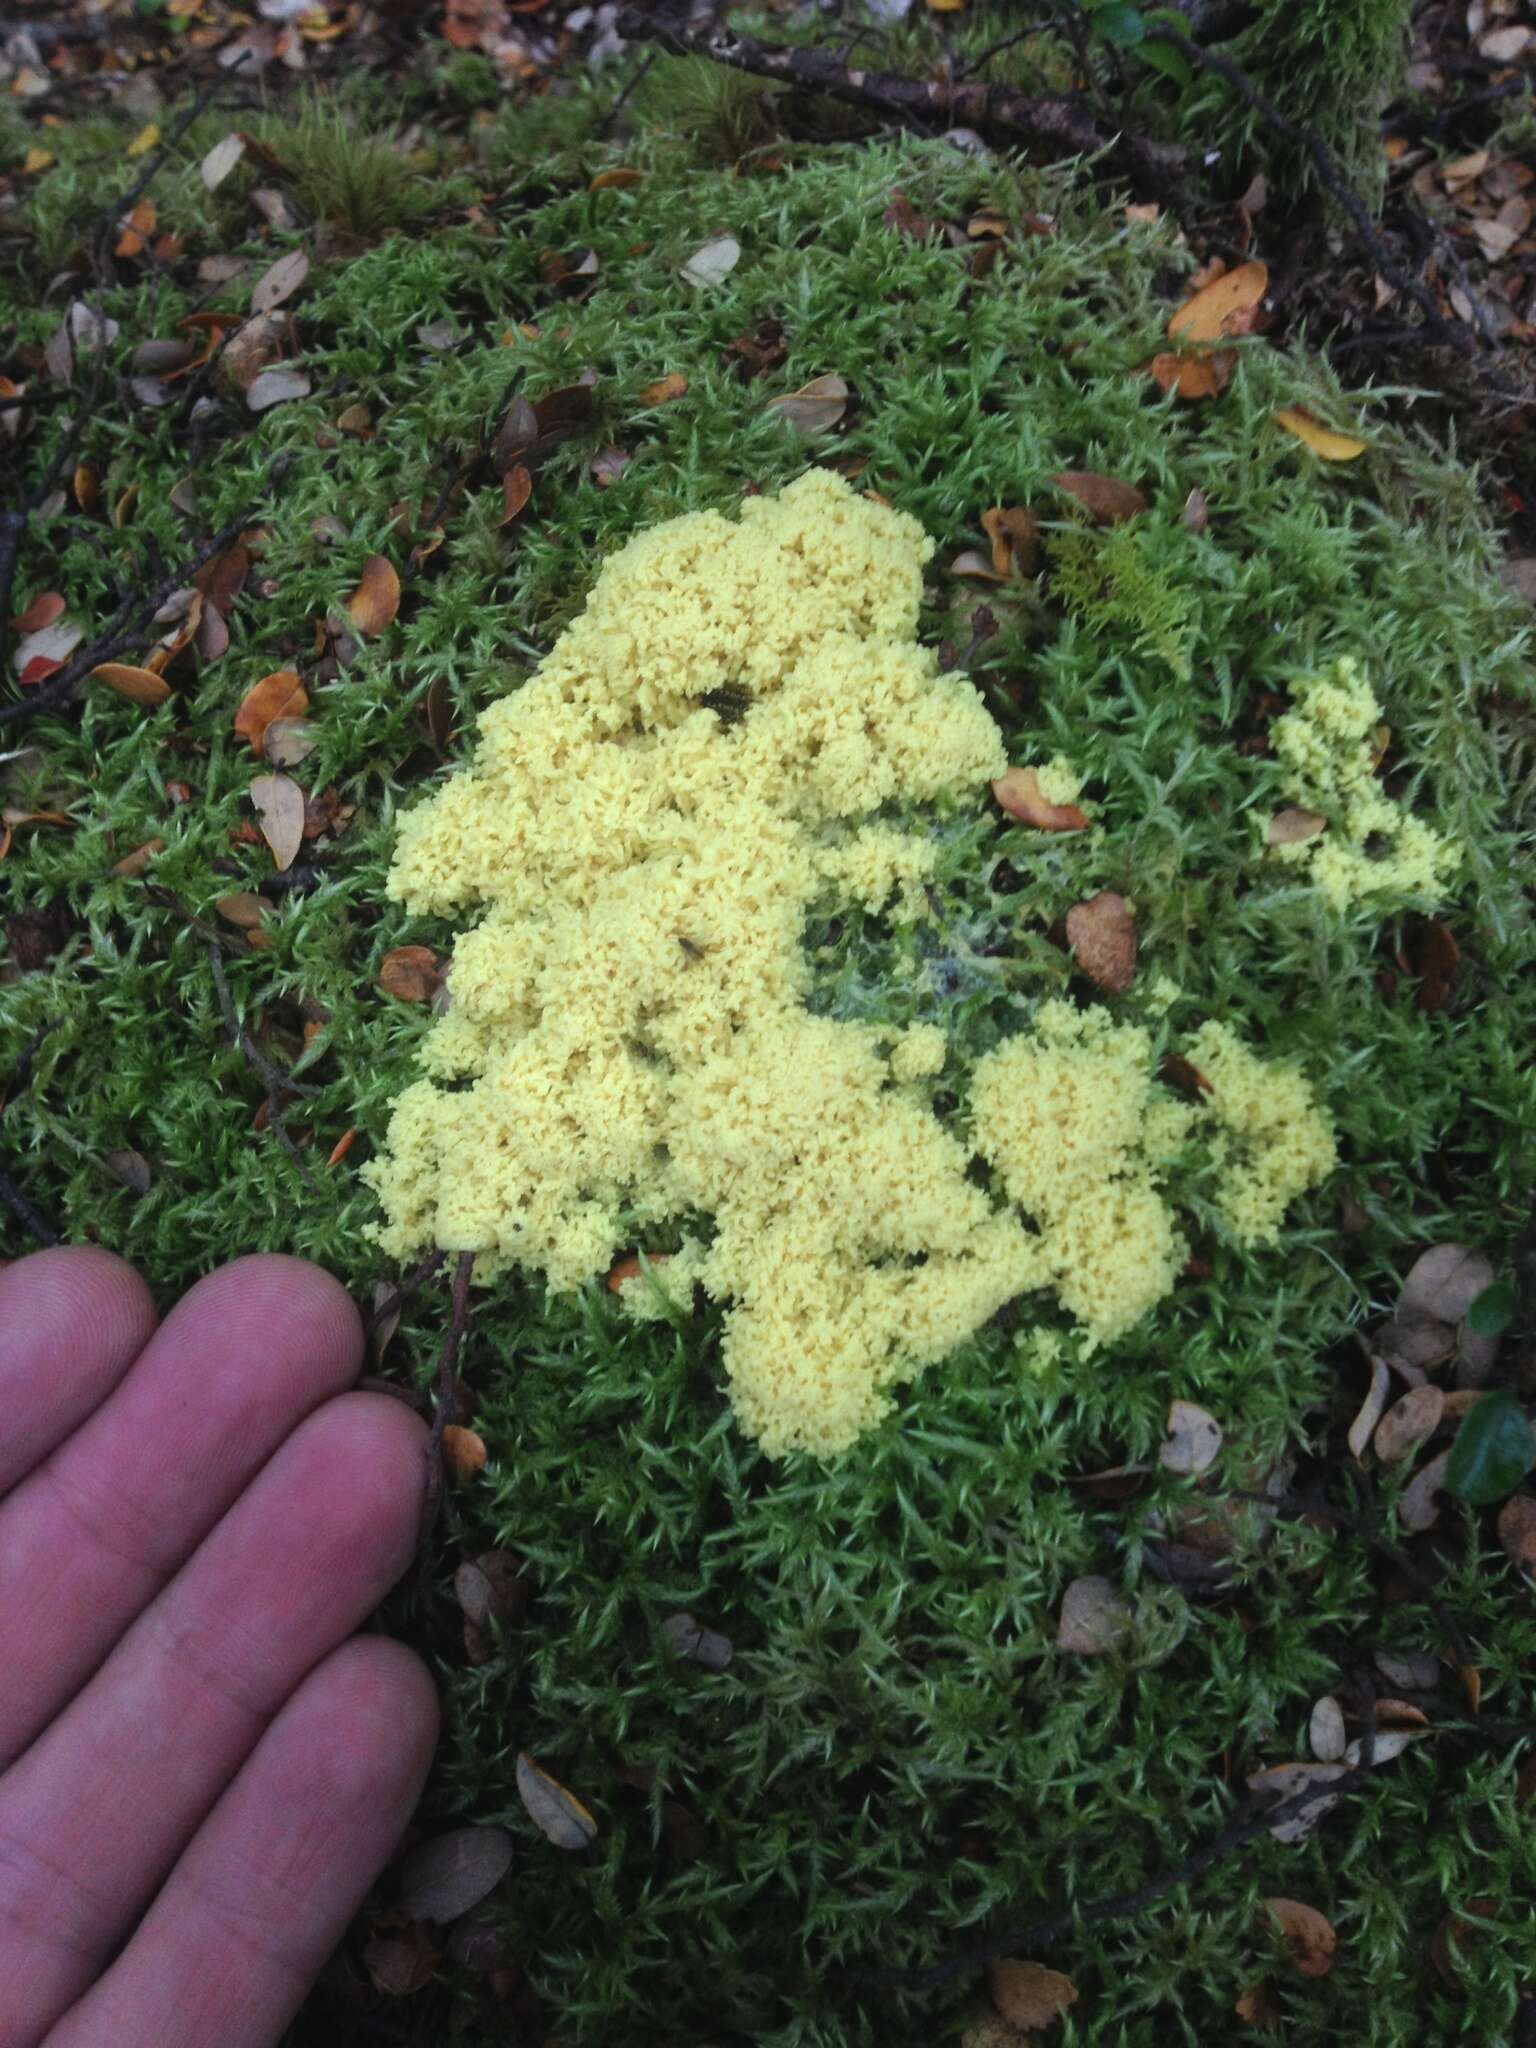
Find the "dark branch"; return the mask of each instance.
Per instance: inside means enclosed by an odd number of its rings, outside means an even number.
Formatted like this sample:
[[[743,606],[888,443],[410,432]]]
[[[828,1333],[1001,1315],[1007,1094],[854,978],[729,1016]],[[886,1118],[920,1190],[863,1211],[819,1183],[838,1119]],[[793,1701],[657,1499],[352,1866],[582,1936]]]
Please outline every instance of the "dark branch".
[[[924,130],[959,124],[972,127],[1004,143],[1031,148],[1054,157],[1107,155],[1118,168],[1156,190],[1166,190],[1185,161],[1185,151],[1126,133],[1104,134],[1082,107],[1069,99],[1032,97],[1009,88],[968,80],[919,80],[861,69],[823,50],[768,44],[726,28],[696,28],[658,18],[638,7],[626,7],[616,21],[617,32],[629,40],[655,42],[675,54],[700,54],[717,63],[863,107]]]
[[[427,1477],[418,1545],[418,1573],[423,1584],[430,1571],[432,1534],[435,1528],[443,1490],[442,1449],[444,1433],[456,1411],[460,1394],[459,1355],[468,1319],[469,1293],[476,1256],[475,1252],[465,1252],[458,1255],[452,1283],[450,1323],[440,1352],[434,1413],[427,1450]]]
[[[44,1248],[56,1246],[60,1239],[25,1196],[10,1175],[0,1168],[0,1202],[35,1240]]]
[[[221,948],[217,942],[209,940],[206,947],[220,1011],[231,1042],[266,1085],[267,1122],[289,1155],[302,1179],[313,1191],[315,1183],[307,1165],[282,1117],[284,1098],[313,1092],[301,1083],[272,1065],[240,1022],[224,968]]]

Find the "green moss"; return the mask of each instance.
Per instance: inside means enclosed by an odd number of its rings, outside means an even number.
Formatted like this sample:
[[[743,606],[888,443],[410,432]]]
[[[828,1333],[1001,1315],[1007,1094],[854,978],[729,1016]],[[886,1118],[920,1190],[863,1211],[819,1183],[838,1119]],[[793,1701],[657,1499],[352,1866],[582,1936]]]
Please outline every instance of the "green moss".
[[[1135,898],[1145,966],[1188,992],[1177,1026],[1215,1015],[1312,1073],[1339,1121],[1344,1166],[1296,1215],[1281,1256],[1245,1257],[1195,1208],[1202,1271],[1145,1327],[1091,1362],[1023,1354],[1001,1323],[902,1399],[895,1420],[839,1466],[761,1460],[729,1425],[711,1310],[637,1327],[599,1286],[570,1299],[507,1283],[478,1300],[465,1363],[491,1465],[451,1506],[445,1561],[429,1600],[390,1611],[439,1669],[448,1727],[425,1817],[504,1821],[520,1844],[502,1909],[529,1977],[571,2048],[632,2039],[825,2048],[954,2037],[957,1988],[916,2002],[858,1987],[840,1965],[929,1962],[969,1929],[1140,1883],[1231,1811],[1226,1772],[1301,1754],[1309,1702],[1370,1646],[1434,1644],[1435,1622],[1413,1601],[1384,1608],[1359,1545],[1299,1529],[1241,1555],[1231,1599],[1192,1605],[1153,1579],[1142,1513],[1186,1496],[1166,1475],[1134,1504],[1100,1505],[1064,1477],[1154,1453],[1171,1395],[1200,1399],[1226,1426],[1235,1479],[1322,1428],[1352,1327],[1379,1312],[1416,1246],[1439,1236],[1503,1248],[1527,1217],[1536,982],[1525,890],[1533,720],[1527,612],[1502,590],[1477,478],[1301,354],[1251,342],[1219,400],[1176,409],[1146,379],[1179,252],[1068,181],[910,140],[846,152],[786,145],[783,171],[706,171],[658,119],[601,143],[602,98],[588,92],[489,123],[472,146],[515,195],[506,231],[394,235],[347,263],[319,261],[293,309],[316,395],[232,426],[196,470],[199,531],[260,502],[276,454],[291,455],[227,652],[149,715],[104,691],[28,732],[18,800],[75,822],[22,828],[0,874],[0,923],[45,911],[66,936],[41,970],[0,953],[0,1063],[48,1023],[32,1086],[5,1109],[7,1159],[44,1212],[141,1262],[162,1299],[231,1253],[263,1245],[323,1259],[366,1300],[378,1279],[355,1169],[379,1134],[428,1020],[373,987],[388,947],[451,940],[383,898],[394,817],[468,749],[475,713],[523,676],[580,604],[602,556],[642,526],[838,460],[937,536],[924,632],[964,649],[1018,760],[1070,757],[1103,829],[1042,839],[977,806],[944,818],[932,922],[827,921],[812,932],[821,1001],[838,1013],[937,1021],[973,1058],[1072,971],[1048,934],[1072,904],[1104,887]],[[1505,1751],[1472,1760],[1449,1740],[1415,1749],[1301,1849],[1269,1843],[1130,1928],[1083,1931],[1050,1954],[1083,1988],[1063,2041],[1224,2041],[1240,1989],[1272,1976],[1293,2042],[1506,2039],[1523,1962],[1513,1906],[1454,1987],[1425,1963],[1439,1918],[1472,1895],[1519,1900],[1532,1878]],[[1416,1005],[1412,920],[1329,913],[1293,874],[1252,863],[1256,823],[1285,799],[1263,730],[1288,681],[1344,652],[1364,655],[1394,734],[1394,789],[1469,851],[1446,917],[1464,954],[1450,1006]],[[274,903],[266,948],[230,957],[235,1000],[276,1059],[302,1057],[311,1095],[290,1118],[316,1170],[311,1189],[255,1119],[264,1091],[223,1034],[196,919],[271,869],[241,836],[253,763],[230,729],[248,684],[288,661],[311,674],[319,746],[296,778],[357,808],[345,833],[305,849],[317,879]],[[190,465],[171,418],[112,402],[88,428],[107,496],[141,487],[122,532],[67,509],[30,530],[15,605],[56,587],[85,620],[106,611],[116,582],[190,545],[169,493]],[[945,572],[991,504],[1060,510],[1050,476],[1089,467],[1141,485],[1132,603],[1068,567],[985,601]],[[596,372],[592,427],[553,451],[515,528],[483,471],[449,505],[442,547],[413,572],[394,508],[431,502],[520,386],[533,396]],[[1536,1633],[1479,1531],[1451,1522],[1441,1592],[1477,1645],[1490,1716],[1532,1719]],[[466,1667],[446,1586],[454,1557],[499,1540],[532,1560],[538,1601],[488,1665]],[[328,680],[313,679],[314,629],[380,549],[407,573],[400,621]],[[1020,237],[979,281],[960,252],[882,224],[897,186],[927,215],[1055,213],[1058,234]],[[1092,1569],[1126,1584],[1139,1632],[1124,1656],[1068,1661],[1051,1647],[1062,1587]],[[511,1779],[527,1748],[593,1807],[603,1830],[590,1860],[560,1856],[526,1822]],[[1317,1983],[1279,1967],[1256,1902],[1267,1891],[1311,1899],[1340,1927],[1340,1962]],[[764,401],[834,369],[856,393],[845,430],[807,442],[783,433]],[[114,362],[192,307],[197,286],[178,272],[151,292],[126,273],[105,304],[122,325]],[[423,2040],[507,2038],[453,1971],[397,2020]],[[1326,468],[1273,424],[1275,406],[1368,420],[1369,454]],[[674,1662],[660,1624],[686,1606],[736,1643],[725,1674]],[[32,201],[75,236],[90,153],[63,140]],[[408,1313],[389,1366],[426,1377],[443,1316],[435,1295]],[[296,2039],[367,2038],[366,2002],[318,1994]],[[680,267],[704,239],[729,232],[743,257],[718,289],[694,290]],[[189,160],[160,193],[163,225],[212,236]],[[561,298],[542,275],[545,250],[597,253],[591,295]],[[782,330],[785,361],[745,381],[732,342]],[[1153,593],[1171,606],[1186,675],[1145,644]],[[668,1833],[661,1784],[703,1827],[692,1861]],[[458,731],[438,762],[421,711],[437,684]],[[153,835],[167,842],[145,881],[114,878],[112,863]],[[154,1185],[137,1197],[105,1163],[118,1146],[144,1154]],[[58,314],[11,292],[22,340],[41,343]],[[373,409],[374,439],[339,436],[333,422],[356,399]],[[647,406],[642,389],[669,369],[688,377],[684,399]],[[606,490],[589,464],[605,442],[633,458]],[[588,190],[609,162],[645,173],[630,189]],[[446,353],[416,338],[442,316],[464,336]],[[362,1135],[338,1168],[320,1164],[347,1127]],[[1196,487],[1210,512],[1200,535],[1182,517]]]

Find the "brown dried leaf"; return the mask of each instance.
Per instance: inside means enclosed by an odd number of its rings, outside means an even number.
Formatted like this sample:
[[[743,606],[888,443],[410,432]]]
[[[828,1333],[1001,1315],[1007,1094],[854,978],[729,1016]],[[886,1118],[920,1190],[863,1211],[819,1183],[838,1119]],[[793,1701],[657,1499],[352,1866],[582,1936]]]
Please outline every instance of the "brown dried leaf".
[[[1005,580],[1004,575],[997,570],[992,559],[975,550],[963,550],[954,559],[950,566],[950,574],[995,584]]]
[[[1325,1788],[1346,1774],[1347,1767],[1344,1763],[1296,1762],[1261,1769],[1248,1775],[1247,1784],[1253,1792],[1274,1796],[1280,1804],[1307,1793],[1317,1794],[1300,1811],[1271,1825],[1269,1831],[1272,1838],[1288,1846],[1304,1840],[1338,1802],[1340,1795],[1327,1792]]]
[[[1215,1418],[1201,1407],[1183,1400],[1174,1400],[1170,1407],[1166,1425],[1168,1433],[1159,1451],[1159,1460],[1165,1469],[1182,1476],[1200,1476],[1210,1467],[1221,1449],[1224,1433]]]
[[[1536,1499],[1527,1494],[1516,1494],[1507,1499],[1500,1510],[1497,1527],[1500,1540],[1512,1562],[1523,1572],[1536,1575]]]
[[[1025,2033],[1040,2031],[1051,2025],[1078,2000],[1079,1992],[1069,1976],[1032,1961],[1005,1958],[995,1960],[989,1967],[989,1988],[998,2013],[1009,2025]]]
[[[518,463],[507,471],[503,478],[504,507],[500,525],[505,526],[517,519],[526,507],[530,499],[532,487],[532,477],[528,467]]]
[[[1325,1916],[1315,1908],[1300,1901],[1272,1895],[1264,1900],[1264,1905],[1277,1921],[1299,1974],[1311,1978],[1323,1978],[1333,1967],[1337,1942],[1335,1930]]]
[[[383,993],[399,1001],[415,1003],[428,1001],[436,991],[441,969],[439,958],[431,949],[417,944],[392,949],[384,955],[375,984]]]
[[[250,304],[252,313],[258,315],[269,313],[286,302],[303,284],[309,272],[309,257],[301,249],[288,252],[271,265],[253,287]]]
[[[116,1179],[141,1197],[150,1191],[153,1181],[150,1166],[142,1154],[131,1148],[114,1148],[103,1153],[103,1163]]]
[[[598,1826],[594,1817],[567,1789],[524,1752],[519,1754],[516,1761],[516,1783],[520,1798],[530,1817],[554,1846],[571,1852],[583,1850],[597,1837]]]
[[[623,189],[635,186],[643,181],[644,173],[638,169],[622,166],[613,166],[600,172],[590,181],[588,191],[593,192],[606,189]]]
[[[401,597],[401,587],[397,572],[385,556],[374,554],[365,561],[358,586],[347,603],[347,612],[358,632],[366,638],[375,637],[386,629],[396,617]]]
[[[473,1429],[450,1423],[443,1429],[441,1444],[443,1460],[449,1476],[456,1483],[466,1483],[484,1469],[488,1454],[484,1441]]]
[[[1076,499],[1098,524],[1111,525],[1126,521],[1145,511],[1147,503],[1144,493],[1132,484],[1094,472],[1067,471],[1054,474],[1049,480]]]
[[[1300,407],[1276,409],[1273,419],[1289,434],[1306,445],[1323,460],[1331,462],[1346,462],[1354,460],[1366,451],[1367,443],[1355,437],[1342,434],[1329,429]]]
[[[1280,2024],[1283,2014],[1268,1985],[1261,1983],[1244,1990],[1235,2001],[1233,2010],[1238,2017],[1248,2025],[1258,2029],[1272,2029]]]
[[[1176,310],[1168,322],[1168,336],[1187,342],[1211,342],[1237,333],[1250,331],[1249,318],[1260,306],[1269,286],[1268,268],[1261,260],[1242,264],[1212,279]]]
[[[42,592],[32,599],[25,609],[10,622],[11,630],[21,635],[32,635],[54,625],[63,615],[66,608],[65,599],[58,592]]]
[[[1415,1263],[1403,1283],[1398,1305],[1398,1316],[1417,1315],[1435,1319],[1442,1324],[1455,1325],[1461,1321],[1474,1299],[1496,1280],[1493,1264],[1485,1255],[1465,1245],[1446,1243],[1431,1247]]]
[[[264,411],[277,404],[308,396],[312,388],[309,376],[302,369],[286,366],[264,370],[254,377],[246,389],[245,396],[248,409],[257,412]]]
[[[412,1919],[440,1923],[452,1922],[479,1905],[505,1876],[513,1860],[514,1840],[505,1829],[487,1826],[463,1826],[420,1843],[406,1855],[400,1870],[400,1906]]]
[[[1209,523],[1208,503],[1204,492],[1197,487],[1190,490],[1182,514],[1185,526],[1198,537],[1207,531]]]
[[[300,718],[308,708],[308,697],[295,671],[286,669],[272,673],[254,684],[243,699],[235,714],[234,731],[248,740],[255,755],[259,758],[263,755],[265,732],[274,720]]]
[[[171,695],[170,688],[159,674],[150,669],[122,663],[104,663],[90,671],[93,677],[140,706],[150,708],[163,704]]]
[[[1231,379],[1236,359],[1234,350],[1226,349],[1205,353],[1161,352],[1153,357],[1147,365],[1147,372],[1164,392],[1175,391],[1181,400],[1193,401],[1215,397],[1224,389]]]
[[[1036,573],[1038,566],[1038,524],[1035,514],[1027,507],[991,507],[982,515],[981,524],[991,543],[993,569],[1001,579],[1014,574],[1028,578]]]
[[[237,928],[246,931],[256,931],[263,925],[268,909],[266,901],[254,892],[240,891],[216,899],[214,907],[220,917]]]
[[[113,864],[110,872],[114,877],[122,879],[136,878],[145,872],[155,856],[164,850],[165,842],[163,838],[152,837]]]
[[[1067,941],[1080,970],[1106,993],[1124,994],[1135,978],[1138,950],[1137,928],[1127,901],[1115,891],[1102,891],[1095,896],[1070,908],[1065,919]]]
[[[842,419],[850,394],[850,388],[840,375],[828,373],[811,380],[797,392],[768,400],[766,409],[777,416],[783,426],[804,432],[824,431],[833,427]]]
[[[1064,1593],[1058,1625],[1057,1648],[1071,1655],[1102,1655],[1112,1650],[1124,1640],[1131,1627],[1131,1612],[1110,1580],[1097,1574],[1073,1580]]]
[[[409,1921],[400,1926],[402,1915],[389,1916],[400,1931],[377,1931],[371,1934],[363,1952],[363,1960],[374,1988],[384,1995],[402,1997],[417,1993],[430,1982],[441,1960],[440,1952],[433,1946],[420,1926]]]
[[[1439,1509],[1435,1497],[1443,1488],[1450,1455],[1446,1450],[1430,1460],[1415,1475],[1404,1490],[1398,1501],[1398,1519],[1402,1528],[1413,1534],[1424,1533],[1439,1521]]]
[[[688,391],[688,379],[679,372],[670,372],[643,388],[639,394],[642,405],[657,406],[679,398]]]
[[[1287,807],[1275,814],[1266,828],[1266,844],[1271,847],[1305,844],[1329,829],[1327,817],[1299,807]]]
[[[296,718],[274,719],[267,727],[264,736],[265,757],[277,768],[288,768],[298,765],[312,753],[319,742],[319,727],[305,720]]]
[[[291,778],[281,773],[259,776],[252,781],[248,794],[257,813],[262,834],[271,850],[277,870],[282,872],[292,865],[303,843],[306,812],[306,795]]]
[[[1376,1454],[1384,1464],[1395,1464],[1408,1456],[1432,1435],[1442,1419],[1445,1395],[1440,1387],[1428,1383],[1410,1389],[1384,1415],[1375,1432],[1373,1444]]]
[[[1040,791],[1038,773],[1033,767],[1010,767],[1003,776],[992,783],[992,793],[1004,811],[1021,823],[1046,831],[1073,832],[1087,829],[1090,821],[1084,812],[1074,804],[1058,805],[1047,800]]]

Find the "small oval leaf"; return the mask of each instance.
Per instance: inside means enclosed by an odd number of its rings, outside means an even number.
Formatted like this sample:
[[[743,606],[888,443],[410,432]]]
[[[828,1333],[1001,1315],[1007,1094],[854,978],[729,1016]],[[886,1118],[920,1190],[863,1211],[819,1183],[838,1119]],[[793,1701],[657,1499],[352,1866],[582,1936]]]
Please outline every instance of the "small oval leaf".
[[[518,1755],[516,1763],[516,1785],[522,1803],[534,1823],[554,1846],[572,1852],[583,1850],[597,1837],[598,1827],[595,1818],[568,1790],[524,1752]]]

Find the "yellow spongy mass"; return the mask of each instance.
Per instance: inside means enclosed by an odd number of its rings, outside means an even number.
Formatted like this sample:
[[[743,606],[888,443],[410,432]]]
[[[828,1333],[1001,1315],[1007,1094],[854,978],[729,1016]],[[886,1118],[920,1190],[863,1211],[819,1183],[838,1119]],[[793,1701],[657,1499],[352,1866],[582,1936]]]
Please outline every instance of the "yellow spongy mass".
[[[1344,656],[1327,673],[1293,685],[1294,708],[1274,723],[1271,735],[1275,753],[1288,772],[1287,793],[1328,820],[1328,830],[1314,839],[1274,848],[1275,856],[1305,867],[1327,901],[1337,911],[1374,898],[1438,897],[1461,860],[1461,849],[1383,794],[1376,777],[1373,739],[1382,711],[1357,661]]]
[[[814,469],[775,496],[747,499],[737,523],[707,512],[659,524],[606,561],[587,603],[532,680],[485,713],[473,762],[402,823],[389,893],[420,912],[482,911],[453,953],[450,1006],[427,1037],[422,1079],[397,1099],[385,1152],[366,1170],[386,1213],[374,1236],[400,1259],[431,1245],[477,1253],[483,1277],[512,1264],[569,1291],[606,1270],[635,1234],[687,1216],[712,1219],[708,1242],[693,1237],[620,1295],[636,1314],[701,1285],[726,1308],[723,1362],[736,1416],[768,1452],[840,1452],[891,1407],[889,1388],[948,1355],[1013,1296],[1048,1287],[1096,1340],[1121,1334],[1171,1287],[1184,1251],[1157,1177],[1196,1116],[1156,1084],[1148,1034],[1057,1003],[975,1069],[976,1147],[961,1142],[932,1111],[930,1091],[951,1050],[937,1025],[894,1030],[811,1015],[802,931],[808,907],[831,888],[861,906],[923,916],[936,841],[877,816],[882,806],[984,794],[1007,765],[998,731],[966,679],[941,672],[915,636],[928,541],[914,521]],[[1274,1147],[1257,1110],[1235,1166],[1250,1176]],[[975,1148],[994,1165],[1011,1203],[970,1178]],[[1238,1209],[1267,1217],[1260,1195],[1245,1193]]]

